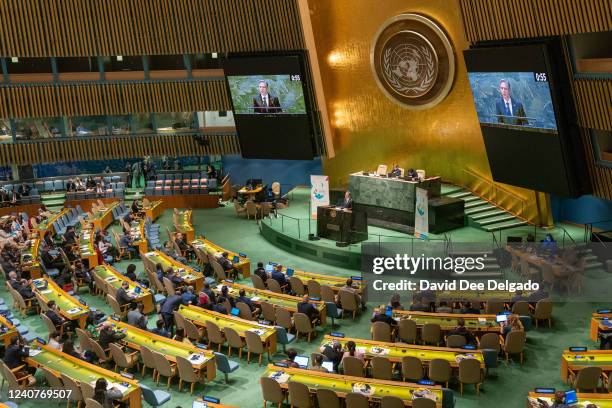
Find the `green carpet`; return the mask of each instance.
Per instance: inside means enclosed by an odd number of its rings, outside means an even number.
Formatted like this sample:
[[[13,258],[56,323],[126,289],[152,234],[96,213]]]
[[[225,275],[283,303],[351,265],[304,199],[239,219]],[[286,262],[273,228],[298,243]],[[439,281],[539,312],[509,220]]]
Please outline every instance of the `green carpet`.
[[[571,302],[556,304],[553,315],[555,319],[553,329],[543,328],[529,331],[524,367],[514,362],[500,364],[483,383],[481,395],[477,397],[473,387],[467,387],[463,397],[457,396],[457,408],[486,407],[520,408],[525,406],[526,394],[536,386],[564,387],[560,379],[560,360],[562,350],[570,346],[586,345],[592,348],[596,346],[589,339],[588,332],[591,313],[597,308],[610,305]],[[224,247],[246,253],[251,259],[253,268],[257,261],[275,261],[301,269],[321,273],[348,276],[355,272],[299,258],[283,251],[262,239],[256,222],[237,217],[232,206],[223,208],[193,211],[193,219],[197,235],[201,234]],[[238,370],[230,375],[230,384],[225,384],[221,372],[211,384],[196,386],[195,395],[210,395],[220,398],[222,403],[248,408],[263,405],[258,380],[264,369],[255,363],[247,364],[244,356]],[[369,338],[369,317],[373,305],[368,305],[368,311],[353,321],[349,318],[337,321],[341,325],[336,331],[344,332],[347,336]],[[289,345],[305,355],[315,351],[324,334],[331,330],[328,324],[324,330],[319,329],[318,334],[310,344],[303,338]],[[177,381],[171,387],[172,400],[163,406],[190,408],[193,398],[188,392],[178,393]],[[14,314],[41,337],[47,338],[46,329],[38,316],[23,318]],[[94,297],[82,289],[82,296],[89,304],[109,314],[110,309],[101,298]],[[490,240],[490,234],[481,235],[482,231],[466,228],[455,233],[459,236]],[[166,227],[171,225],[171,211],[167,211],[156,221],[161,224],[162,242],[165,235]],[[143,379],[137,374],[137,379],[153,387],[150,374]],[[124,260],[115,266],[124,272],[130,262]],[[21,407],[33,407],[40,404],[32,402],[22,402]],[[8,304],[12,304],[7,293],[3,291],[1,295]],[[157,316],[149,316],[150,327],[154,325]],[[142,261],[136,260],[138,271],[142,272]],[[402,296],[403,304],[409,304],[408,296]],[[273,359],[281,359],[283,354],[276,354]],[[232,360],[239,360],[235,351]],[[6,388],[1,395],[6,398]],[[455,383],[451,388],[459,390]],[[291,207],[286,211],[294,211]]]

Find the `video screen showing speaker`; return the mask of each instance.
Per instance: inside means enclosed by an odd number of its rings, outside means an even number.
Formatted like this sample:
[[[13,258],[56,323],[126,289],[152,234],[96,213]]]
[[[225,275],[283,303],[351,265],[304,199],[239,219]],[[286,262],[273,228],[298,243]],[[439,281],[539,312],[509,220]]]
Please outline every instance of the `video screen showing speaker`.
[[[558,46],[544,42],[534,44],[493,47],[477,47],[464,51],[469,80],[493,178],[496,181],[539,191],[568,196],[577,194],[575,164],[571,139],[576,137],[570,134],[571,121],[576,119],[572,101],[560,88],[568,81]]]
[[[468,75],[478,116],[480,123],[491,126],[508,127],[523,131],[531,130],[541,132],[557,132],[557,126],[547,72],[470,72]]]
[[[237,132],[239,137],[243,157],[250,158],[277,159],[312,159],[314,154],[309,101],[307,97],[302,55],[287,55],[285,56],[236,56],[226,59],[223,64],[227,85],[232,101]]]

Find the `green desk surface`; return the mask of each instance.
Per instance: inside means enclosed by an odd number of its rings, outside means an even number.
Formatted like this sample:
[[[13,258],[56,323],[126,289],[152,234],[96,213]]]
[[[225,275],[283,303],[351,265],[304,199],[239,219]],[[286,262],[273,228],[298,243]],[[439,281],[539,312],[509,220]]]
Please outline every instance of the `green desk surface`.
[[[409,345],[398,346],[394,343],[390,343],[370,341],[365,341],[358,339],[350,338],[352,339],[331,338],[326,335],[320,346],[331,345],[333,341],[337,341],[341,343],[344,349],[347,341],[351,340],[355,342],[357,349],[365,353],[366,358],[370,358],[378,356],[382,356],[395,361],[399,361],[406,356],[416,357],[423,361],[430,361],[434,359],[442,359],[447,361],[453,365],[458,365],[459,361],[464,358],[474,358],[484,365],[484,358],[482,353],[477,350],[464,350],[460,351],[450,350],[439,347],[417,347]]]
[[[202,277],[203,275],[201,273],[197,272],[188,266],[174,260],[164,255],[158,251],[151,251],[141,255],[149,261],[153,263],[153,265],[160,263],[165,271],[169,267],[179,271],[179,275],[184,279],[188,281],[194,280]]]
[[[204,363],[215,358],[213,352],[198,349],[194,346],[190,346],[184,343],[160,336],[153,335],[153,334],[133,327],[125,323],[113,321],[109,319],[108,321],[112,324],[115,329],[123,332],[127,335],[122,341],[146,347],[152,350],[168,356],[188,358],[193,354],[202,354],[206,358],[200,363]]]
[[[585,366],[612,366],[612,351],[605,353],[589,353],[588,351],[583,353],[563,353],[563,357],[570,365]]]
[[[88,312],[88,307],[82,304],[69,295],[55,284],[54,282],[47,278],[40,278],[42,279],[37,279],[32,282],[33,289],[40,294],[40,296],[48,302],[54,300],[59,309],[72,319]],[[47,289],[40,289],[36,286],[44,281],[47,281]],[[76,309],[71,313],[68,312],[73,309]]]
[[[272,327],[261,325],[255,322],[252,322],[229,315],[224,315],[206,310],[195,306],[189,306],[181,305],[178,312],[180,314],[187,319],[197,322],[204,326],[208,320],[214,323],[221,329],[228,327],[235,329],[241,336],[244,336],[244,332],[251,330],[263,330],[264,332],[260,336],[264,342],[271,336],[276,336],[276,330]]]
[[[277,372],[281,372],[289,374],[289,381],[293,381],[301,383],[307,386],[311,389],[325,388],[330,389],[336,392],[345,393],[353,392],[353,385],[357,383],[368,384],[373,390],[371,397],[381,398],[388,395],[395,396],[405,400],[413,400],[413,392],[417,391],[435,394],[438,403],[442,402],[442,393],[440,387],[427,387],[409,383],[401,382],[384,381],[366,378],[349,377],[337,374],[320,373],[320,372],[301,369],[287,369],[269,365],[263,375],[268,377]]]
[[[46,231],[52,226],[53,222],[54,222],[67,212],[68,212],[68,209],[63,209],[60,211],[51,213],[51,216],[39,223],[36,229],[40,231]]]
[[[228,293],[234,298],[239,296],[239,290],[244,289],[247,297],[251,298],[252,302],[257,302],[266,301],[276,306],[294,310],[297,309],[297,303],[301,301],[302,299],[298,297],[280,294],[266,290],[259,290],[249,286],[226,283],[220,283],[215,289],[220,293],[222,286],[228,286]],[[314,303],[318,310],[320,310],[326,305],[324,303]]]
[[[98,220],[102,219],[103,218],[113,210],[119,203],[118,201],[117,201],[106,204],[103,208],[102,211],[97,211],[89,221]]]
[[[576,405],[572,405],[572,408],[585,408],[589,404],[595,404],[599,408],[612,408],[612,394],[590,394],[578,393],[578,402]],[[551,406],[553,405],[552,397],[548,394],[540,394],[530,393],[529,395],[528,402],[533,404],[529,406],[539,408],[540,406],[537,401],[538,398],[546,402]]]
[[[346,285],[347,277],[332,276],[328,275],[318,274],[310,272],[298,270],[294,270],[293,276],[295,276],[301,279],[306,286],[309,280],[314,280],[322,285],[329,286],[333,288],[341,288]],[[358,290],[361,290],[361,281],[353,280],[353,287]],[[287,267],[283,267],[283,273],[286,273]]]
[[[419,325],[431,323],[439,324],[442,328],[449,327],[454,327],[458,326],[457,319],[463,316],[466,328],[479,329],[487,328],[485,329],[499,328],[499,326],[494,315],[482,315],[482,317],[470,317],[474,315],[465,315],[457,314],[456,317],[444,316],[446,315],[437,316],[436,313],[420,314],[413,314],[409,312],[402,312],[394,311],[394,318],[398,319],[409,319],[415,321]]]
[[[477,301],[484,302],[494,300],[505,302],[509,302],[515,295],[507,291],[495,290],[490,291],[435,291],[436,301],[442,300],[459,301]],[[533,292],[523,291],[522,296],[527,297]]]
[[[92,229],[83,229],[80,234],[80,249],[81,257],[89,256],[93,256],[95,254],[94,245],[94,241],[93,243],[95,231]]]
[[[121,285],[123,281],[128,282],[129,286],[128,292],[134,293],[134,291],[137,286],[141,288],[141,293],[137,297],[137,299],[150,295],[149,289],[145,288],[139,284],[122,275],[111,266],[107,265],[100,265],[94,268],[94,273],[98,275],[103,280],[108,284],[117,289],[122,286]]]
[[[43,348],[39,354],[28,358],[48,369],[64,374],[76,381],[89,383],[93,385],[98,378],[104,377],[110,383],[123,382],[112,375],[114,373],[83,361],[68,358],[64,353],[51,351]],[[125,396],[139,387],[135,385],[131,384],[123,394]]]
[[[239,253],[228,250],[221,247],[207,240],[197,239],[191,242],[192,247],[205,251],[210,254],[214,256],[220,256],[224,252],[228,252],[228,257],[231,261],[234,256],[238,256],[240,262],[236,263],[231,262],[236,266],[241,266],[250,262],[249,258],[240,256]]]

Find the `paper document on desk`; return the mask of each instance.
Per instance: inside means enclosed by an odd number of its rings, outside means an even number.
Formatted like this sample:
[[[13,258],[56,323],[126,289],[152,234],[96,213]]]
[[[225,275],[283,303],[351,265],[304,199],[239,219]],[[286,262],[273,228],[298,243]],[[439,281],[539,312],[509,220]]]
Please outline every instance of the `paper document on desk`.
[[[260,300],[260,297],[258,296],[254,296],[250,299],[255,302],[256,302]]]
[[[78,307],[77,307],[70,309],[66,312],[69,314],[74,314],[82,311],[82,309]]]
[[[193,353],[189,355],[188,359],[191,363],[192,364],[200,364],[204,362],[205,360],[205,356],[201,354],[197,354]]]
[[[30,349],[29,352],[29,357],[33,357],[41,353],[42,351],[42,349]]]
[[[478,320],[479,323],[484,324],[487,322],[487,319],[482,317],[479,317]]]
[[[249,329],[248,331],[256,333],[259,336],[261,336],[265,334],[266,332],[265,330],[261,329]]]
[[[285,383],[289,380],[290,376],[290,375],[281,371],[277,371],[272,373],[271,373],[269,377],[281,384]]]
[[[49,294],[53,292],[52,290],[48,289],[49,290],[44,290],[39,293],[43,294]]]

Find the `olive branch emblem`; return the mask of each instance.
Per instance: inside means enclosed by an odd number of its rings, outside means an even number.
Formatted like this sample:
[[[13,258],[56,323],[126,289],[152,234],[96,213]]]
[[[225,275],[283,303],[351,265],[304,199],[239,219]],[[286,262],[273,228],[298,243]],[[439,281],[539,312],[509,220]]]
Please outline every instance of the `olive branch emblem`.
[[[393,71],[391,64],[391,56],[394,50],[391,48],[386,49],[383,54],[383,72],[385,75],[388,82],[397,92],[402,93],[409,97],[414,96],[421,96],[424,92],[428,90],[435,79],[435,57],[429,48],[425,46],[416,47],[418,51],[418,53],[414,50],[411,52],[423,62],[426,68],[424,71],[424,75],[416,85],[404,85],[401,81],[401,77],[398,77]]]

